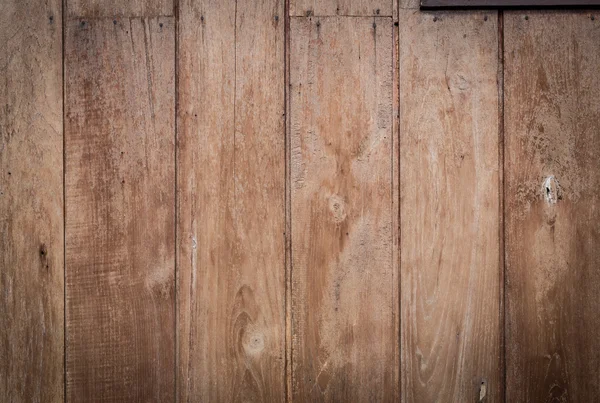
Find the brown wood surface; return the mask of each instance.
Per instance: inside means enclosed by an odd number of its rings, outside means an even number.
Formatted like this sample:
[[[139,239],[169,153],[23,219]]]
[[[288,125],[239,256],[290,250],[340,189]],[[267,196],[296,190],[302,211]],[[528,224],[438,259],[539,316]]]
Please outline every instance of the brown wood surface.
[[[505,72],[506,204],[507,320],[506,325],[507,401],[532,402],[597,402],[600,395],[600,292],[600,224],[600,97],[597,92],[600,82],[600,21],[583,12],[511,12],[505,14]]]
[[[600,15],[595,11],[420,11],[419,0],[65,0],[3,0],[0,9],[0,402],[394,402],[596,402],[600,395],[600,61]],[[491,0],[462,0],[464,5],[492,5]],[[449,5],[451,0],[423,0],[424,5]]]
[[[174,94],[174,22],[173,18],[145,19],[111,19],[66,21],[65,47],[66,115],[65,120],[66,204],[67,397],[69,402],[103,402],[170,401],[174,400],[174,359],[175,355],[174,280],[174,180]]]
[[[393,0],[290,0],[289,10],[290,16],[392,16],[393,4]]]
[[[421,13],[410,10],[400,10],[400,125],[401,331],[402,399],[407,402],[446,402],[500,401],[502,394],[500,358],[501,354],[500,299],[499,178],[497,57],[498,33],[496,12],[444,13]]]
[[[63,190],[62,85],[62,46],[61,1],[53,0],[40,5],[32,1],[7,0],[0,4],[0,245],[0,401],[13,403],[28,402],[63,402],[64,293]]]
[[[290,27],[291,189],[292,255],[292,393],[295,401],[392,401],[397,398],[394,376],[397,365],[394,354],[398,337],[395,331],[394,283],[397,279],[393,262],[392,195],[392,146],[393,44],[392,19],[387,17],[363,18],[333,17],[329,18],[292,18]]]
[[[235,401],[272,402],[283,401],[285,396],[285,148],[284,58],[284,2],[279,0],[225,2],[224,1],[182,1],[180,13],[179,44],[178,203],[178,255],[179,341],[178,392],[180,401]]]
[[[103,17],[111,18],[118,17],[149,17],[172,16],[174,9],[174,0],[65,0],[67,5],[67,14],[71,17],[84,17],[88,18]]]

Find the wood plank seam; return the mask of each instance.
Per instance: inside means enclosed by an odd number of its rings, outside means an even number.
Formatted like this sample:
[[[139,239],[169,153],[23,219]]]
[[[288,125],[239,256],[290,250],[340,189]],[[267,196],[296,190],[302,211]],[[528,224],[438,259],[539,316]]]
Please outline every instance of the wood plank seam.
[[[66,76],[65,72],[66,48],[65,44],[66,34],[66,19],[67,15],[66,10],[68,0],[61,0],[61,29],[62,47],[61,51],[62,85],[62,122],[63,136],[62,140],[63,150],[63,156],[62,160],[63,166],[63,173],[62,177],[63,185],[63,273],[63,282],[64,286],[63,293],[63,360],[63,402],[67,403],[67,340],[68,336],[67,317],[67,281],[66,268],[67,264],[66,259],[67,253],[66,244],[67,230],[66,232],[67,222],[66,191],[66,134],[66,101]]]
[[[506,339],[505,328],[506,316],[505,291],[506,287],[505,238],[505,212],[504,149],[504,127],[505,123],[504,108],[504,11],[499,9],[498,14],[498,90],[499,94],[498,105],[498,133],[499,139],[498,143],[499,161],[499,217],[500,221],[499,230],[499,240],[500,244],[499,249],[499,285],[500,289],[499,294],[501,299],[499,303],[500,310],[499,314],[500,320],[500,342],[501,346],[500,351],[501,355],[500,359],[501,373],[501,392],[500,399],[506,403]]]
[[[175,119],[174,132],[174,242],[173,246],[174,254],[174,278],[175,284],[174,303],[174,332],[175,338],[173,355],[174,353],[173,380],[174,402],[178,403],[179,398],[178,381],[180,359],[179,354],[179,342],[180,338],[179,331],[179,261],[178,245],[179,239],[179,213],[180,209],[179,200],[179,144],[178,137],[180,121],[179,108],[179,40],[180,0],[173,0],[174,34],[174,73],[175,71],[174,84],[175,99],[174,108]]]
[[[290,84],[290,0],[285,0],[284,5],[284,89],[285,115],[285,131],[284,136],[285,152],[285,231],[285,268],[286,272],[285,283],[285,305],[286,309],[285,328],[285,398],[287,403],[292,403],[292,332],[293,314],[291,302],[292,302],[292,255],[291,206],[291,152],[290,129],[291,125],[289,92]]]
[[[391,157],[391,169],[392,209],[391,213],[392,221],[392,257],[393,289],[392,294],[394,299],[393,304],[396,310],[394,314],[394,330],[395,334],[394,353],[394,363],[395,369],[393,383],[395,390],[394,396],[401,397],[401,378],[400,374],[401,344],[400,340],[401,318],[401,281],[400,219],[400,131],[400,105],[399,52],[400,48],[399,27],[399,0],[394,0],[392,6],[393,34],[392,60],[393,78],[393,94],[391,146],[392,150]]]

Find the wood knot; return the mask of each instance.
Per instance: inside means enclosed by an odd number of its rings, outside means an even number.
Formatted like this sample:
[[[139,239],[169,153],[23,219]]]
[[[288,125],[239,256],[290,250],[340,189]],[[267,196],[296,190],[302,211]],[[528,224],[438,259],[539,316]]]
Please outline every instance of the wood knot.
[[[487,394],[487,382],[484,380],[482,380],[479,387],[479,400],[477,401],[481,402],[485,401],[485,398]]]
[[[243,342],[244,351],[248,354],[255,354],[259,353],[264,350],[265,345],[264,334],[256,329],[248,328],[246,332],[244,333]]]
[[[346,212],[344,199],[338,195],[334,195],[329,198],[328,205],[329,203],[329,209],[332,215],[334,222],[339,224],[345,220],[347,215]]]
[[[559,183],[557,179],[551,174],[543,183],[542,190],[544,197],[545,201],[549,204],[556,204],[558,200],[562,199],[561,191]]]
[[[42,267],[46,269],[47,271],[49,268],[48,255],[48,251],[46,246],[43,242],[40,246],[39,251],[40,259]]]
[[[469,80],[465,75],[461,74],[457,74],[451,78],[449,84],[451,88],[455,88],[461,91],[465,91],[470,89],[471,85],[471,84]]]

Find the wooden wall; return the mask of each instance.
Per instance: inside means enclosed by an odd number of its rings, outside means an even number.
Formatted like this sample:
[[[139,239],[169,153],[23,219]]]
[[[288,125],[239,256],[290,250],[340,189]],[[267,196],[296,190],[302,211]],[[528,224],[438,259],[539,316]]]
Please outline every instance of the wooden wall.
[[[0,402],[305,402],[432,402],[593,402],[600,396],[600,97],[600,13],[596,11],[419,11],[418,0],[131,0],[6,0],[0,6],[0,312]]]

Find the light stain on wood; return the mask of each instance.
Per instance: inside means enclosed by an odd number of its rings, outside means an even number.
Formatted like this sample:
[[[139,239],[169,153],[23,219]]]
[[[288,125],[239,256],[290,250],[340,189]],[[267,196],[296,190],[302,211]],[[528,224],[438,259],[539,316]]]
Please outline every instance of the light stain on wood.
[[[284,2],[275,0],[254,2],[185,1],[181,3],[179,39],[179,125],[178,179],[179,197],[178,240],[179,355],[178,382],[180,401],[283,401],[285,396],[285,157],[284,44]]]
[[[391,18],[292,18],[290,27],[291,189],[292,256],[292,395],[295,401],[392,401],[398,398],[394,385],[396,336],[394,322],[396,311],[393,294],[395,277],[392,248],[392,135],[393,35]]]
[[[63,208],[62,159],[62,23],[60,1],[52,0],[40,5],[30,1],[10,0],[0,3],[0,254],[0,402],[63,402],[64,311]]]
[[[421,13],[410,10],[400,10],[400,151],[401,304],[402,398],[406,402],[453,401],[457,402],[478,401],[484,395],[487,402],[501,401],[500,286],[500,239],[498,109],[497,17],[495,12],[443,13]]]
[[[556,12],[510,12],[505,15],[505,56],[506,198],[507,314],[506,331],[507,401],[538,402],[587,402],[596,401],[600,395],[600,316],[600,270],[600,225],[599,193],[600,185],[600,97],[598,93],[600,64],[600,24],[586,12]]]
[[[65,66],[66,223],[67,401],[98,402],[171,401],[174,397],[174,289],[174,153],[174,94],[174,22],[172,18],[132,19],[115,22],[111,19],[66,21]]]

